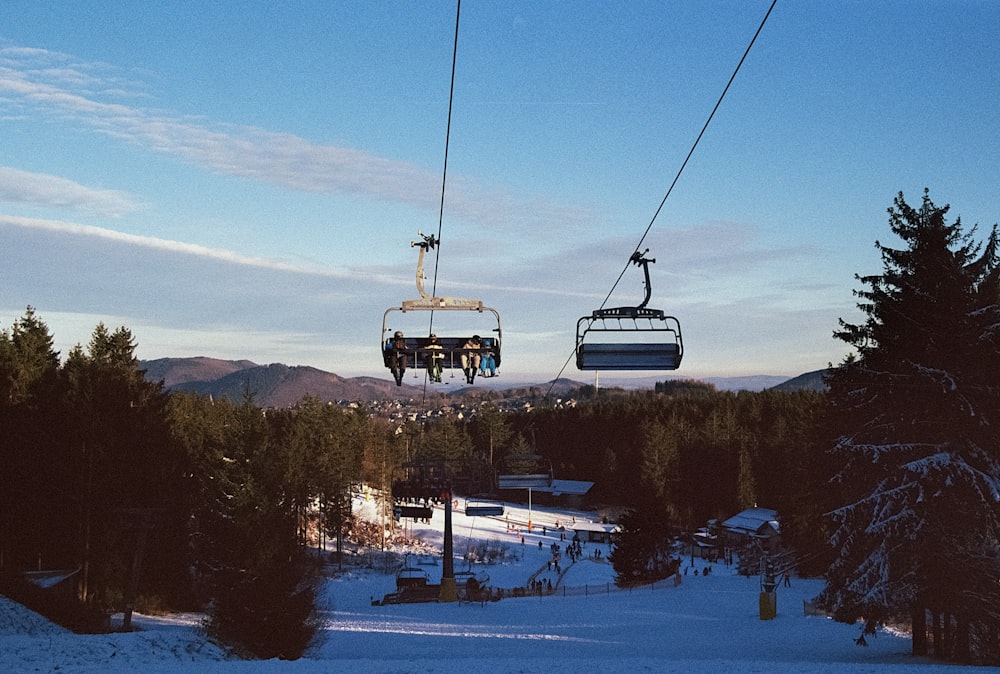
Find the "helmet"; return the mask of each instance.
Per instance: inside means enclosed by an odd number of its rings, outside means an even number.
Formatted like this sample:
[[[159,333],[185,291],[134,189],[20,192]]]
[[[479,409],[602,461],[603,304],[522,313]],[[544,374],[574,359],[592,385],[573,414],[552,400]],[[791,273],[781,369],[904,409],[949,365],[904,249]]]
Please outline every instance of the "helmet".
[[[473,335],[471,339],[475,342],[480,342],[481,339],[479,335]]]
[[[431,340],[435,340],[437,339],[437,335],[435,334],[431,334],[430,337]]]

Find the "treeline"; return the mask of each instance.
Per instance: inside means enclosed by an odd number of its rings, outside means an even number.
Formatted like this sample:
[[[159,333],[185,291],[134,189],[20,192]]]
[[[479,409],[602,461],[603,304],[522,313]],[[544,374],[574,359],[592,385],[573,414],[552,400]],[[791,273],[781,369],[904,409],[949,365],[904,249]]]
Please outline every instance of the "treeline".
[[[585,503],[630,508],[655,507],[661,531],[695,530],[713,519],[721,520],[756,505],[778,509],[792,539],[815,548],[823,530],[816,493],[829,472],[829,458],[818,421],[825,395],[819,392],[805,391],[719,392],[710,384],[682,380],[658,387],[653,391],[609,391],[573,407],[549,405],[540,397],[531,411],[505,415],[487,402],[466,422],[452,417],[404,427],[409,459],[417,463],[436,462],[445,465],[461,493],[494,492],[498,475],[506,473],[551,473],[555,478],[594,482]],[[822,553],[810,559],[814,569],[822,563]],[[546,494],[534,494],[536,502],[546,502]],[[526,498],[526,494],[507,494],[506,498]]]
[[[659,500],[671,526],[688,529],[704,526],[709,518],[724,519],[745,508],[761,505],[790,514],[806,484],[814,482],[819,472],[822,452],[813,422],[824,397],[817,392],[719,392],[709,385],[699,384],[677,389],[672,393],[635,392],[565,409],[536,411],[530,416],[536,442],[557,477],[595,481],[591,497],[601,503],[636,506],[648,499]],[[809,480],[795,478],[811,475]]]
[[[184,393],[166,393],[159,384],[146,381],[135,357],[136,342],[128,329],[97,326],[88,345],[74,347],[62,363],[46,324],[31,309],[0,334],[0,467],[6,480],[0,499],[0,571],[8,578],[27,569],[78,569],[74,580],[79,601],[102,612],[126,607],[137,551],[142,554],[139,607],[200,608],[210,597],[219,608],[225,595],[250,596],[241,583],[262,583],[290,595],[303,586],[302,573],[284,579],[268,577],[299,566],[303,550],[325,535],[338,542],[350,527],[350,487],[363,481],[388,490],[410,464],[436,463],[445,466],[458,488],[470,493],[494,491],[500,472],[551,471],[559,478],[595,481],[591,499],[597,502],[635,507],[644,493],[663,504],[672,526],[693,527],[759,502],[788,512],[801,496],[794,488],[808,482],[787,477],[807,473],[817,447],[808,430],[821,396],[809,393],[719,393],[710,386],[687,382],[660,392],[620,393],[566,409],[542,408],[511,416],[486,402],[470,420],[447,417],[395,429],[359,410],[346,410],[308,397],[289,410],[259,409],[250,397],[239,403]],[[228,622],[219,617],[220,634]]]
[[[29,587],[18,582],[23,571],[62,569],[73,572],[75,600],[47,609],[77,629],[101,629],[87,620],[135,606],[147,610],[212,608],[207,626],[212,634],[240,651],[262,657],[297,657],[313,637],[312,568],[304,550],[319,536],[332,536],[339,542],[349,524],[351,486],[366,478],[378,481],[398,443],[361,411],[344,410],[307,397],[293,410],[261,410],[250,397],[238,404],[187,394],[166,394],[160,385],[146,381],[136,359],[134,339],[126,327],[111,331],[99,324],[86,348],[77,345],[61,363],[47,327],[30,308],[11,328],[0,333],[0,459],[0,581],[7,592],[34,599]]]
[[[146,561],[147,578],[153,593],[170,596],[190,584],[175,582],[183,578],[188,540],[189,495],[178,487],[191,478],[190,462],[172,443],[168,419],[168,398],[156,385],[146,382],[136,367],[132,337],[125,328],[112,332],[99,325],[87,349],[75,347],[61,364],[47,328],[30,307],[24,316],[0,336],[0,471],[4,477],[0,498],[0,549],[3,571],[30,569],[79,569],[75,578],[81,600],[105,607],[121,601],[125,585],[119,579],[131,566],[131,551],[136,547],[139,511],[155,507],[157,534],[151,538]]]

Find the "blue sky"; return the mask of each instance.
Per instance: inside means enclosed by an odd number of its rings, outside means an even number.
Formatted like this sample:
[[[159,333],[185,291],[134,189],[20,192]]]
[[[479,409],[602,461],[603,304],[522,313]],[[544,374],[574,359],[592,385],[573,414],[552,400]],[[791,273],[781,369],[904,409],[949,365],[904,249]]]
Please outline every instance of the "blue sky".
[[[0,327],[8,328],[31,304],[50,328],[63,355],[76,343],[86,343],[98,322],[131,329],[141,358],[204,356],[314,366],[348,376],[384,373],[377,353],[384,310],[415,296],[416,231],[437,232],[455,21],[455,2],[71,2],[7,0],[0,9],[0,246],[4,262],[0,298]],[[915,205],[925,187],[968,226],[1000,221],[1000,2],[804,2],[780,1],[644,243],[650,250],[654,306],[680,318],[685,337],[684,376],[794,375],[840,361],[847,347],[831,337],[839,318],[857,321],[854,275],[881,272],[875,241],[893,245],[886,212],[899,190]],[[462,9],[439,257],[428,260],[428,290],[437,264],[437,294],[480,299],[500,312],[504,331],[504,375],[554,378],[572,355],[577,320],[602,304],[624,267],[771,2],[540,2],[465,0]],[[632,266],[618,285],[608,306],[636,304],[643,296],[641,271]],[[438,333],[483,331],[474,317],[434,315]],[[414,335],[426,330],[428,316],[409,313],[397,326]],[[563,374],[585,379],[570,363]]]

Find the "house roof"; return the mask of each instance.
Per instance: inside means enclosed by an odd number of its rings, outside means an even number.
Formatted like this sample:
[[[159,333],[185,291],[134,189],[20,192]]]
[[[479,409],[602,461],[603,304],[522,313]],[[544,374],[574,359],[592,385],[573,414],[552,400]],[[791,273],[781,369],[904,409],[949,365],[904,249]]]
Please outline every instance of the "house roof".
[[[775,510],[767,508],[752,508],[743,511],[722,522],[722,526],[726,529],[734,532],[752,536],[765,535],[771,535],[780,533],[780,525]]]

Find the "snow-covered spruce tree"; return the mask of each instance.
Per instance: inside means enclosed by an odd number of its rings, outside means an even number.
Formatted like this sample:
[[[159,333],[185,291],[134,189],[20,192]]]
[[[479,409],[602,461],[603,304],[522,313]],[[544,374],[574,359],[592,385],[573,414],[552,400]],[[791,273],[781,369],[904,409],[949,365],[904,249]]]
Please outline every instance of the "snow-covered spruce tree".
[[[997,554],[1000,482],[1000,310],[998,306],[998,237],[996,224],[983,242],[974,242],[975,229],[964,233],[959,219],[946,223],[947,207],[935,207],[926,190],[919,210],[908,206],[900,192],[889,211],[890,227],[906,246],[897,250],[876,242],[884,264],[883,275],[856,277],[867,289],[855,291],[865,322],[856,325],[841,321],[836,336],[856,349],[829,375],[828,418],[839,472],[834,477],[837,507],[831,513],[835,530],[830,542],[836,552],[823,598],[841,620],[865,622],[859,643],[888,621],[912,618],[914,653],[926,653],[926,618],[929,610],[935,628],[934,654],[959,660],[969,659],[968,626],[996,620],[970,599],[970,590],[984,585],[983,573],[999,577]],[[956,567],[952,562],[963,557],[993,560],[984,566]],[[976,659],[991,659],[988,653],[971,654]]]

